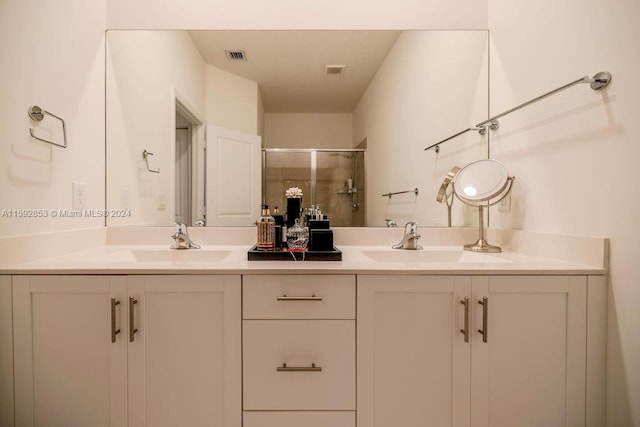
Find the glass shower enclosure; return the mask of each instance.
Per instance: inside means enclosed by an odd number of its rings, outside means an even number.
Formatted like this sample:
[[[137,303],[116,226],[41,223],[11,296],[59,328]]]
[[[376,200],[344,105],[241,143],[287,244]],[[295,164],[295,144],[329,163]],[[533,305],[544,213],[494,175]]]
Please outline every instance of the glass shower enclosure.
[[[329,217],[332,227],[353,227],[365,225],[365,150],[357,149],[263,149],[263,202],[268,205],[272,212],[276,207],[283,213],[286,209],[285,191],[291,187],[299,187],[303,193],[302,208],[309,208],[313,205],[320,205],[321,212]]]

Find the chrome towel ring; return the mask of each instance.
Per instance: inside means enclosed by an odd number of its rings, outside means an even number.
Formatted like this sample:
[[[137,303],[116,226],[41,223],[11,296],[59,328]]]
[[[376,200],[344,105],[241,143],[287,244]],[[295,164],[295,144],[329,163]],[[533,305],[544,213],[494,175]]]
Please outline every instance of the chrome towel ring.
[[[39,122],[43,120],[45,114],[53,117],[61,121],[62,125],[63,135],[64,144],[58,144],[58,143],[41,138],[35,135],[33,130],[34,129],[30,128],[30,134],[34,139],[60,147],[67,148],[66,128],[64,120],[60,117],[43,109],[37,105],[29,106],[28,113],[29,117],[34,121]]]

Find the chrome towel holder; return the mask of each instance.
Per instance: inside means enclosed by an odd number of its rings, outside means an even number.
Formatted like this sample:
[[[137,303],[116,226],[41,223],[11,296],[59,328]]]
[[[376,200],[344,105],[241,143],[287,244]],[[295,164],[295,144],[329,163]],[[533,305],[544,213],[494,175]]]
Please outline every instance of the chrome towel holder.
[[[154,170],[150,168],[149,163],[148,157],[154,155],[154,153],[152,153],[145,149],[142,154],[144,161],[145,159],[146,168],[148,172],[157,173],[161,172],[159,168]]]
[[[595,74],[592,78],[585,76],[578,79],[530,100],[519,105],[494,116],[477,124],[473,127],[468,128],[453,135],[430,146],[425,148],[425,151],[434,148],[436,153],[439,153],[439,145],[467,132],[474,130],[478,131],[481,135],[485,135],[487,131],[487,127],[492,130],[497,130],[499,127],[498,119],[518,110],[578,84],[585,83],[589,83],[592,90],[599,91],[607,87],[613,77],[610,72],[604,71]]]
[[[28,113],[29,117],[34,121],[39,122],[43,120],[45,114],[53,117],[61,121],[62,125],[63,135],[64,144],[59,144],[55,142],[44,139],[39,137],[34,134],[33,128],[30,128],[30,134],[34,139],[60,147],[67,148],[67,144],[66,131],[65,121],[60,117],[43,109],[37,105],[29,106]]]
[[[400,194],[413,193],[417,196],[419,195],[419,190],[418,188],[414,188],[413,190],[402,191],[398,192],[393,192],[382,194],[382,197],[389,197],[390,200],[392,196]]]

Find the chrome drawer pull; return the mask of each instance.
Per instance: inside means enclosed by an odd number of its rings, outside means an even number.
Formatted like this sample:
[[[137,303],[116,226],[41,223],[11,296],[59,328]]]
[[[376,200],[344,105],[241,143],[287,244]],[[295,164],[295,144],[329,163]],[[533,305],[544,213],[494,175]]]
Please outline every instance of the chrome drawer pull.
[[[322,372],[322,367],[316,367],[316,364],[314,363],[309,367],[288,367],[285,362],[283,365],[277,367],[277,372]]]
[[[312,296],[288,296],[285,294],[281,296],[276,297],[278,301],[322,301],[324,297],[318,296],[317,297],[314,293]]]
[[[483,306],[483,312],[482,329],[477,330],[481,335],[482,333],[483,342],[486,343],[488,342],[488,298],[483,296],[482,301],[478,301],[479,304]]]
[[[116,335],[120,333],[120,329],[117,328],[116,321],[116,306],[120,304],[120,301],[115,298],[111,298],[111,333],[111,343],[115,343],[116,341]]]
[[[135,338],[135,333],[139,332],[138,331],[138,330],[135,326],[135,312],[134,305],[138,303],[137,299],[133,298],[135,297],[130,297],[129,300],[129,340],[130,342],[134,342]]]
[[[465,343],[469,343],[469,297],[465,297],[464,299],[459,302],[463,305],[464,305],[464,329],[459,330],[464,336],[464,341]]]

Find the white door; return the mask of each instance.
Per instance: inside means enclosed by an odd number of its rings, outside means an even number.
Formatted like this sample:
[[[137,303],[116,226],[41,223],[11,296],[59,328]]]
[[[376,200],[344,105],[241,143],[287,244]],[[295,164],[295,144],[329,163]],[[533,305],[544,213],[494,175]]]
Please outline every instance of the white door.
[[[206,188],[207,225],[226,225],[230,226],[253,225],[260,214],[262,187],[262,181],[261,140],[260,136],[247,134],[219,127],[207,125]]]
[[[586,278],[582,276],[486,276],[473,278],[474,320],[472,371],[472,427],[585,427],[586,321]],[[486,297],[486,305],[482,306],[477,303]],[[486,343],[482,335],[478,330],[486,332]],[[487,321],[483,322],[485,311]]]
[[[14,315],[15,425],[22,426],[68,427],[73,426],[118,427],[126,425],[127,374],[126,318],[123,304],[126,293],[126,279],[122,276],[13,276]]]
[[[241,291],[240,276],[179,276],[163,275],[159,276],[129,276],[128,283],[133,325],[137,331],[129,336],[129,427],[166,427],[182,426],[241,427]]]
[[[460,302],[470,295],[471,278],[466,277],[444,276],[358,276],[357,313],[358,330],[357,339],[358,425],[368,426],[437,427],[461,427],[470,425],[470,343],[465,342],[465,335],[459,331],[465,328],[465,306]]]

